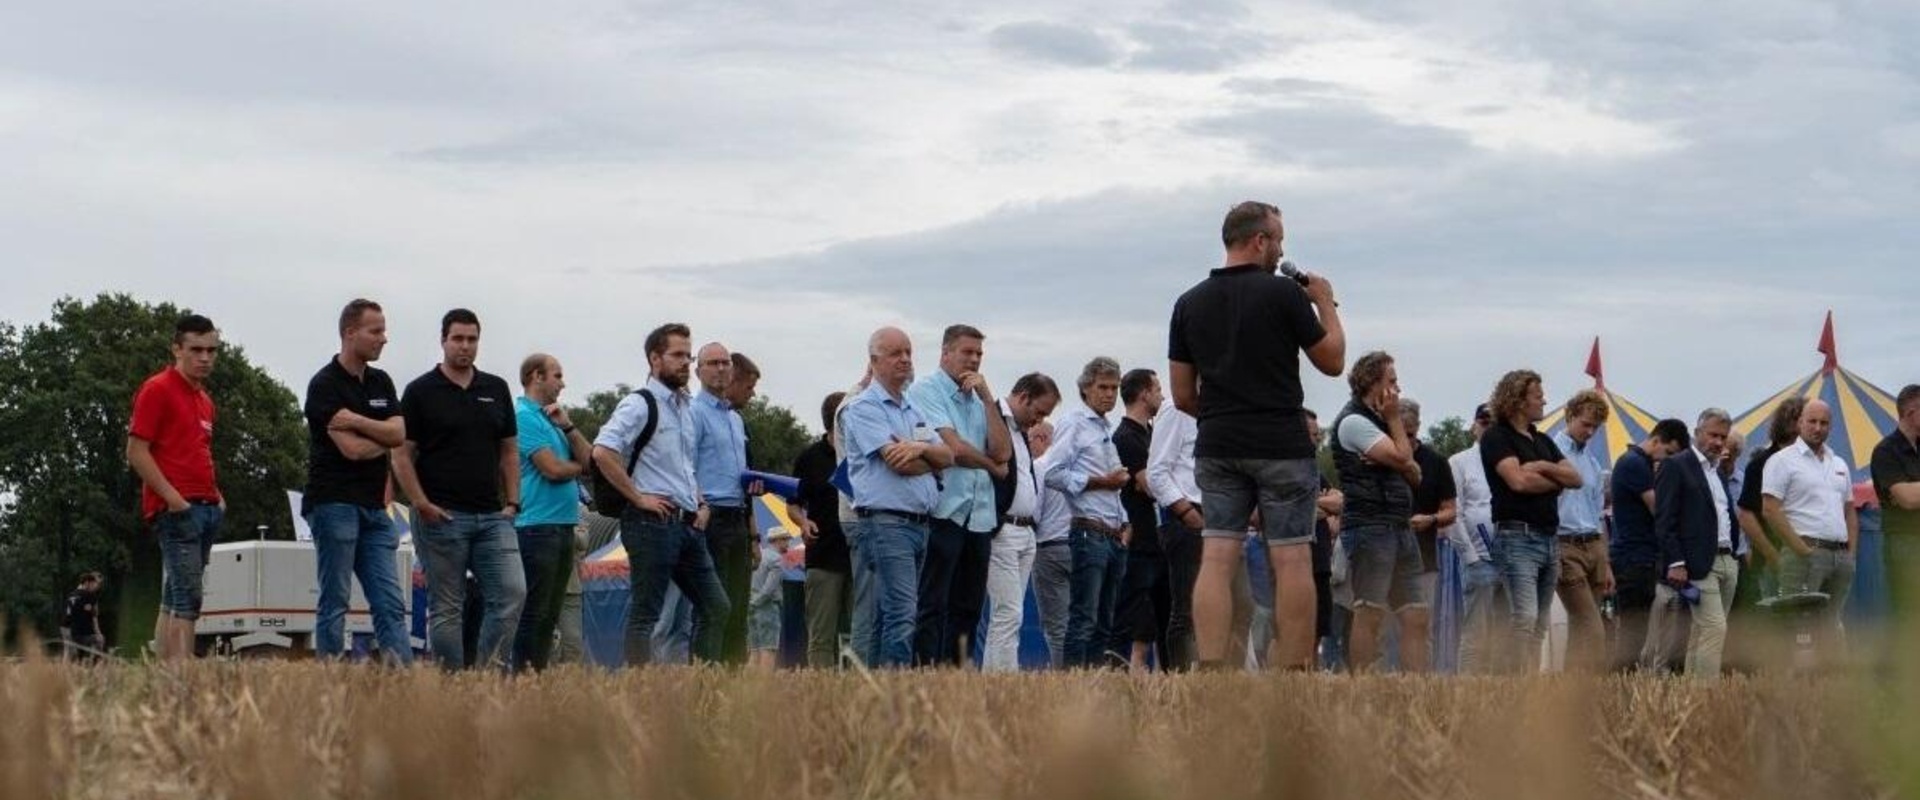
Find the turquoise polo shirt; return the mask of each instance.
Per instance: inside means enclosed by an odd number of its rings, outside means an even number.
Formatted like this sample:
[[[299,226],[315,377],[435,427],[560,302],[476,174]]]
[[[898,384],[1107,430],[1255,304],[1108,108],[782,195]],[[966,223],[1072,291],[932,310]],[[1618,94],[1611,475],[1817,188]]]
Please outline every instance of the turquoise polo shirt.
[[[539,472],[533,461],[534,454],[545,449],[562,462],[571,461],[572,455],[566,437],[544,414],[540,405],[525,396],[516,399],[516,422],[518,433],[521,508],[515,519],[515,528],[543,525],[575,525],[579,519],[579,496],[576,480],[552,481]]]

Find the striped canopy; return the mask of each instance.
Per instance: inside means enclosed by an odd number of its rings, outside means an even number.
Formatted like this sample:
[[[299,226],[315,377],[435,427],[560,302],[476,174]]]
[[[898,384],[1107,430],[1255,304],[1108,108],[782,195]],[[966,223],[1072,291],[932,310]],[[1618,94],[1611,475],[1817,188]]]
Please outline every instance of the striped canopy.
[[[1872,449],[1895,427],[1898,415],[1894,396],[1839,365],[1832,315],[1828,312],[1817,351],[1826,357],[1820,370],[1787,386],[1757,406],[1737,416],[1734,425],[1734,433],[1745,438],[1750,453],[1769,445],[1770,418],[1782,401],[1795,396],[1824,401],[1832,410],[1832,430],[1828,446],[1850,465],[1856,481],[1869,480]]]
[[[1769,425],[1771,416],[1782,401],[1794,396],[1825,401],[1833,411],[1833,427],[1828,446],[1852,467],[1855,480],[1866,480],[1869,475],[1869,461],[1874,447],[1895,427],[1897,415],[1894,397],[1856,374],[1836,366],[1831,371],[1824,369],[1789,385],[1759,405],[1737,416],[1734,425],[1735,434],[1746,438],[1749,453],[1769,445]]]

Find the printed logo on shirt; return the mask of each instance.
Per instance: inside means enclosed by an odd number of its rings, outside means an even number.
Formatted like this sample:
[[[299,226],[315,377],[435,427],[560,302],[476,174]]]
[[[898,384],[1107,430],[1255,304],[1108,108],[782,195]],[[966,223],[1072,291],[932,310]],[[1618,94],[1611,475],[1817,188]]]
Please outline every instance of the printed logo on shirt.
[[[384,398],[376,398],[368,400],[368,404],[370,408],[383,410],[389,407],[389,401]]]
[[[481,402],[490,404],[495,402],[495,398],[488,396],[482,396],[477,399]]]

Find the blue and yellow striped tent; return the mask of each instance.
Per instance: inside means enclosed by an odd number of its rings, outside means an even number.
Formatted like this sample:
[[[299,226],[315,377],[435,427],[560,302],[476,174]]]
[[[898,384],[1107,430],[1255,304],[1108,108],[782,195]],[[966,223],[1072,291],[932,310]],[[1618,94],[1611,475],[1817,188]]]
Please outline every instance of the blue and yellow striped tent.
[[[1610,408],[1608,419],[1595,434],[1594,441],[1599,446],[1603,459],[1603,467],[1610,470],[1612,466],[1626,451],[1628,447],[1645,439],[1659,419],[1628,399],[1608,389],[1605,384],[1601,362],[1599,339],[1595,338],[1585,373],[1594,378],[1594,388],[1606,398]],[[1565,427],[1565,402],[1551,412],[1538,426],[1550,435],[1560,433]]]
[[[1855,481],[1869,480],[1869,462],[1873,449],[1896,425],[1897,415],[1895,399],[1891,394],[1839,365],[1834,339],[1832,316],[1829,312],[1817,352],[1826,355],[1821,369],[1788,385],[1763,402],[1736,417],[1733,431],[1746,439],[1749,453],[1768,446],[1770,417],[1781,402],[1790,397],[1817,398],[1828,404],[1833,413],[1833,427],[1828,446],[1851,466]]]

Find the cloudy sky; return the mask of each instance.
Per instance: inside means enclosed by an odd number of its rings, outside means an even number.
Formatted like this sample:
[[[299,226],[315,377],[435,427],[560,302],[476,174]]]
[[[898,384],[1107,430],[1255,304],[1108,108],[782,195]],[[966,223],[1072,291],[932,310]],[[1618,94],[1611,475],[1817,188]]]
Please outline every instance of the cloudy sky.
[[[857,378],[871,329],[897,323],[916,336],[920,370],[933,370],[940,328],[964,320],[988,331],[988,373],[1001,388],[1035,367],[1068,381],[1096,353],[1165,371],[1165,325],[1172,298],[1219,263],[1218,221],[1232,202],[1257,197],[1285,209],[1289,256],[1335,280],[1354,353],[1384,347],[1400,356],[1403,385],[1437,416],[1468,411],[1505,369],[1538,368],[1556,399],[1579,387],[1591,337],[1603,338],[1610,385],[1658,414],[1750,405],[1820,364],[1813,349],[1825,311],[1836,311],[1843,362],[1888,389],[1913,380],[1920,332],[1909,297],[1920,232],[1920,7],[1910,2],[1237,2],[710,3],[186,2],[14,3],[0,10],[0,320],[41,321],[57,297],[117,291],[194,306],[297,392],[336,346],[333,316],[354,295],[383,301],[394,329],[384,366],[403,381],[433,364],[440,312],[468,305],[484,319],[483,367],[508,374],[535,348],[562,356],[575,394],[642,377],[644,331],[671,319],[755,356],[767,372],[763,392],[812,420],[820,396]],[[1346,396],[1343,382],[1309,378],[1309,403],[1331,412]]]

